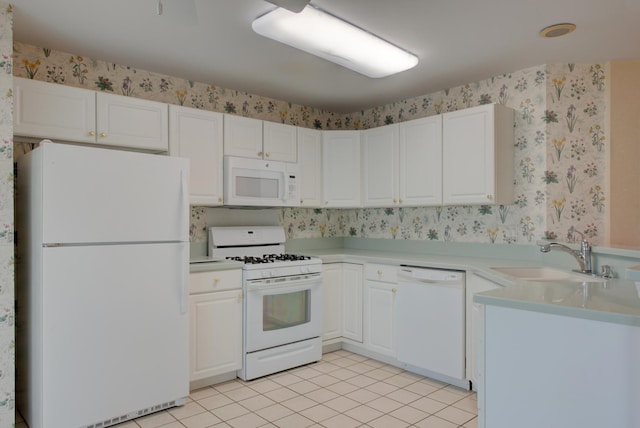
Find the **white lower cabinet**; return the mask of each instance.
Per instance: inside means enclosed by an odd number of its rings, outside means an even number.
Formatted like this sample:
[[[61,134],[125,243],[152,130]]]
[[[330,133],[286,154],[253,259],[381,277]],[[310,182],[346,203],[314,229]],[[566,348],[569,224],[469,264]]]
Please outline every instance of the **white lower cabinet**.
[[[323,294],[323,340],[328,340],[335,339],[341,336],[342,332],[342,301],[341,297],[342,281],[342,263],[323,264],[322,284]]]
[[[362,342],[363,323],[362,314],[362,290],[363,282],[362,265],[347,263],[332,263],[323,265],[323,302],[324,310],[323,315],[324,319],[323,336],[324,341],[335,339],[342,337],[358,342]]]
[[[243,311],[242,274],[240,269],[235,270],[190,273],[189,278],[190,342],[190,382],[196,381],[236,371],[242,367],[242,333]]]
[[[363,303],[362,299],[363,291],[363,266],[358,264],[342,263],[342,337],[361,343],[363,340]]]
[[[473,294],[503,287],[498,284],[474,274],[467,276],[466,293],[466,372],[467,378],[471,383],[474,390],[478,391],[478,354],[479,340],[483,340],[479,324],[480,313],[482,309],[483,305],[473,302]]]
[[[396,356],[395,319],[395,296],[397,289],[396,266],[366,264],[365,269],[364,295],[365,319],[364,344],[367,349],[376,353],[392,357]]]

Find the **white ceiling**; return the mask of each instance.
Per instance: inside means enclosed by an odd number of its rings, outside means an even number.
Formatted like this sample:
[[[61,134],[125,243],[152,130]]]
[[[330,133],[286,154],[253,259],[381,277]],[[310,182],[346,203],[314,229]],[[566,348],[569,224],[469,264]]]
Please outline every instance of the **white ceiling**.
[[[342,113],[352,112],[542,64],[564,62],[604,62],[614,59],[640,59],[640,0],[311,0],[314,4],[416,54],[421,61],[414,69],[382,79],[372,79],[255,34],[251,29],[251,21],[275,7],[262,0],[163,0],[164,14],[156,14],[157,0],[14,0],[14,40],[128,66]],[[544,26],[569,21],[578,25],[575,33],[556,39],[544,39],[537,34]]]

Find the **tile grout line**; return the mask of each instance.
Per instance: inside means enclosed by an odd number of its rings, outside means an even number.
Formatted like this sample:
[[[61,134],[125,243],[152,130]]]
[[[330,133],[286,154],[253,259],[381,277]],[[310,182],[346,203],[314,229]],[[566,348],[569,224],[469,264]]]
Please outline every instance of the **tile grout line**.
[[[426,420],[434,417],[442,420],[447,428],[477,428],[477,408],[468,408],[476,398],[476,393],[409,372],[400,368],[344,350],[324,354],[321,361],[249,381],[236,379],[192,391],[185,405],[114,426],[118,428],[194,428],[217,427],[247,428],[293,426],[286,423],[296,417],[309,421],[309,425],[295,425],[296,428],[305,426],[334,428],[359,427],[366,428],[423,427]],[[278,405],[286,409],[287,415],[270,421],[258,413]],[[347,414],[363,407],[379,414],[365,423]],[[426,398],[435,402],[437,410],[431,409],[429,411],[410,405]],[[224,397],[223,404],[209,409],[199,402],[219,396]],[[252,400],[265,399],[272,403],[251,410],[247,405]],[[438,414],[446,410],[467,420],[456,422]],[[236,409],[239,413],[224,418],[219,416],[224,407]],[[283,399],[271,399],[268,394],[280,390],[291,397]],[[203,425],[195,421],[210,415],[218,422]],[[319,411],[326,411],[330,416],[316,415],[311,419],[311,409],[323,406]],[[335,397],[320,401],[307,396],[322,393]],[[368,399],[357,400],[349,397],[355,393],[372,394]],[[378,409],[368,405],[379,400],[378,405],[386,402],[387,409]],[[16,428],[26,428],[26,424],[16,415]],[[270,389],[260,392],[260,385],[271,381]],[[360,372],[362,363],[371,367],[366,371]],[[403,416],[412,422],[397,416],[399,411],[408,412]],[[335,400],[333,406],[344,408],[335,408],[325,404]],[[377,384],[378,391],[374,392],[369,388]],[[329,364],[335,366],[318,370],[318,368]],[[413,391],[407,388],[411,386],[424,392]],[[257,425],[257,417],[266,422]],[[325,385],[315,383],[313,379],[321,383],[332,382]],[[423,388],[418,388],[417,384],[427,385]],[[358,371],[348,368],[359,366]],[[337,425],[337,421],[350,425]],[[304,392],[296,391],[295,385]],[[363,383],[367,384],[356,384],[349,381]],[[331,373],[341,375],[332,377]],[[429,397],[440,392],[436,397]],[[381,388],[388,389],[385,393]]]

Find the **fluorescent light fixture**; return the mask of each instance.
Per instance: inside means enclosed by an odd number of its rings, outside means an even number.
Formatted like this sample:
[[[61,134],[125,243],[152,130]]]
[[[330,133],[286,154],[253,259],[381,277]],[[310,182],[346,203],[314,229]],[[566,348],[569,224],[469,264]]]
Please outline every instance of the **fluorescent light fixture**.
[[[310,5],[301,12],[294,13],[282,8],[278,8],[254,20],[251,26],[256,33],[325,59],[372,78],[380,78],[413,68],[418,62],[418,57],[374,35]]]

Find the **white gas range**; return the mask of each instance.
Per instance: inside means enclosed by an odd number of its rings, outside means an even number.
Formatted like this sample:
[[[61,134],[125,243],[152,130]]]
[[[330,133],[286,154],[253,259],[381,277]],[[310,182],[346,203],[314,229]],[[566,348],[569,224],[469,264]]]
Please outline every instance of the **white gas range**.
[[[320,360],[322,355],[322,284],[321,280],[322,262],[318,258],[284,253],[284,228],[275,226],[258,226],[254,227],[210,227],[209,232],[209,257],[225,258],[244,262],[243,269],[244,310],[243,365],[237,376],[244,380],[249,380],[294,367]]]

